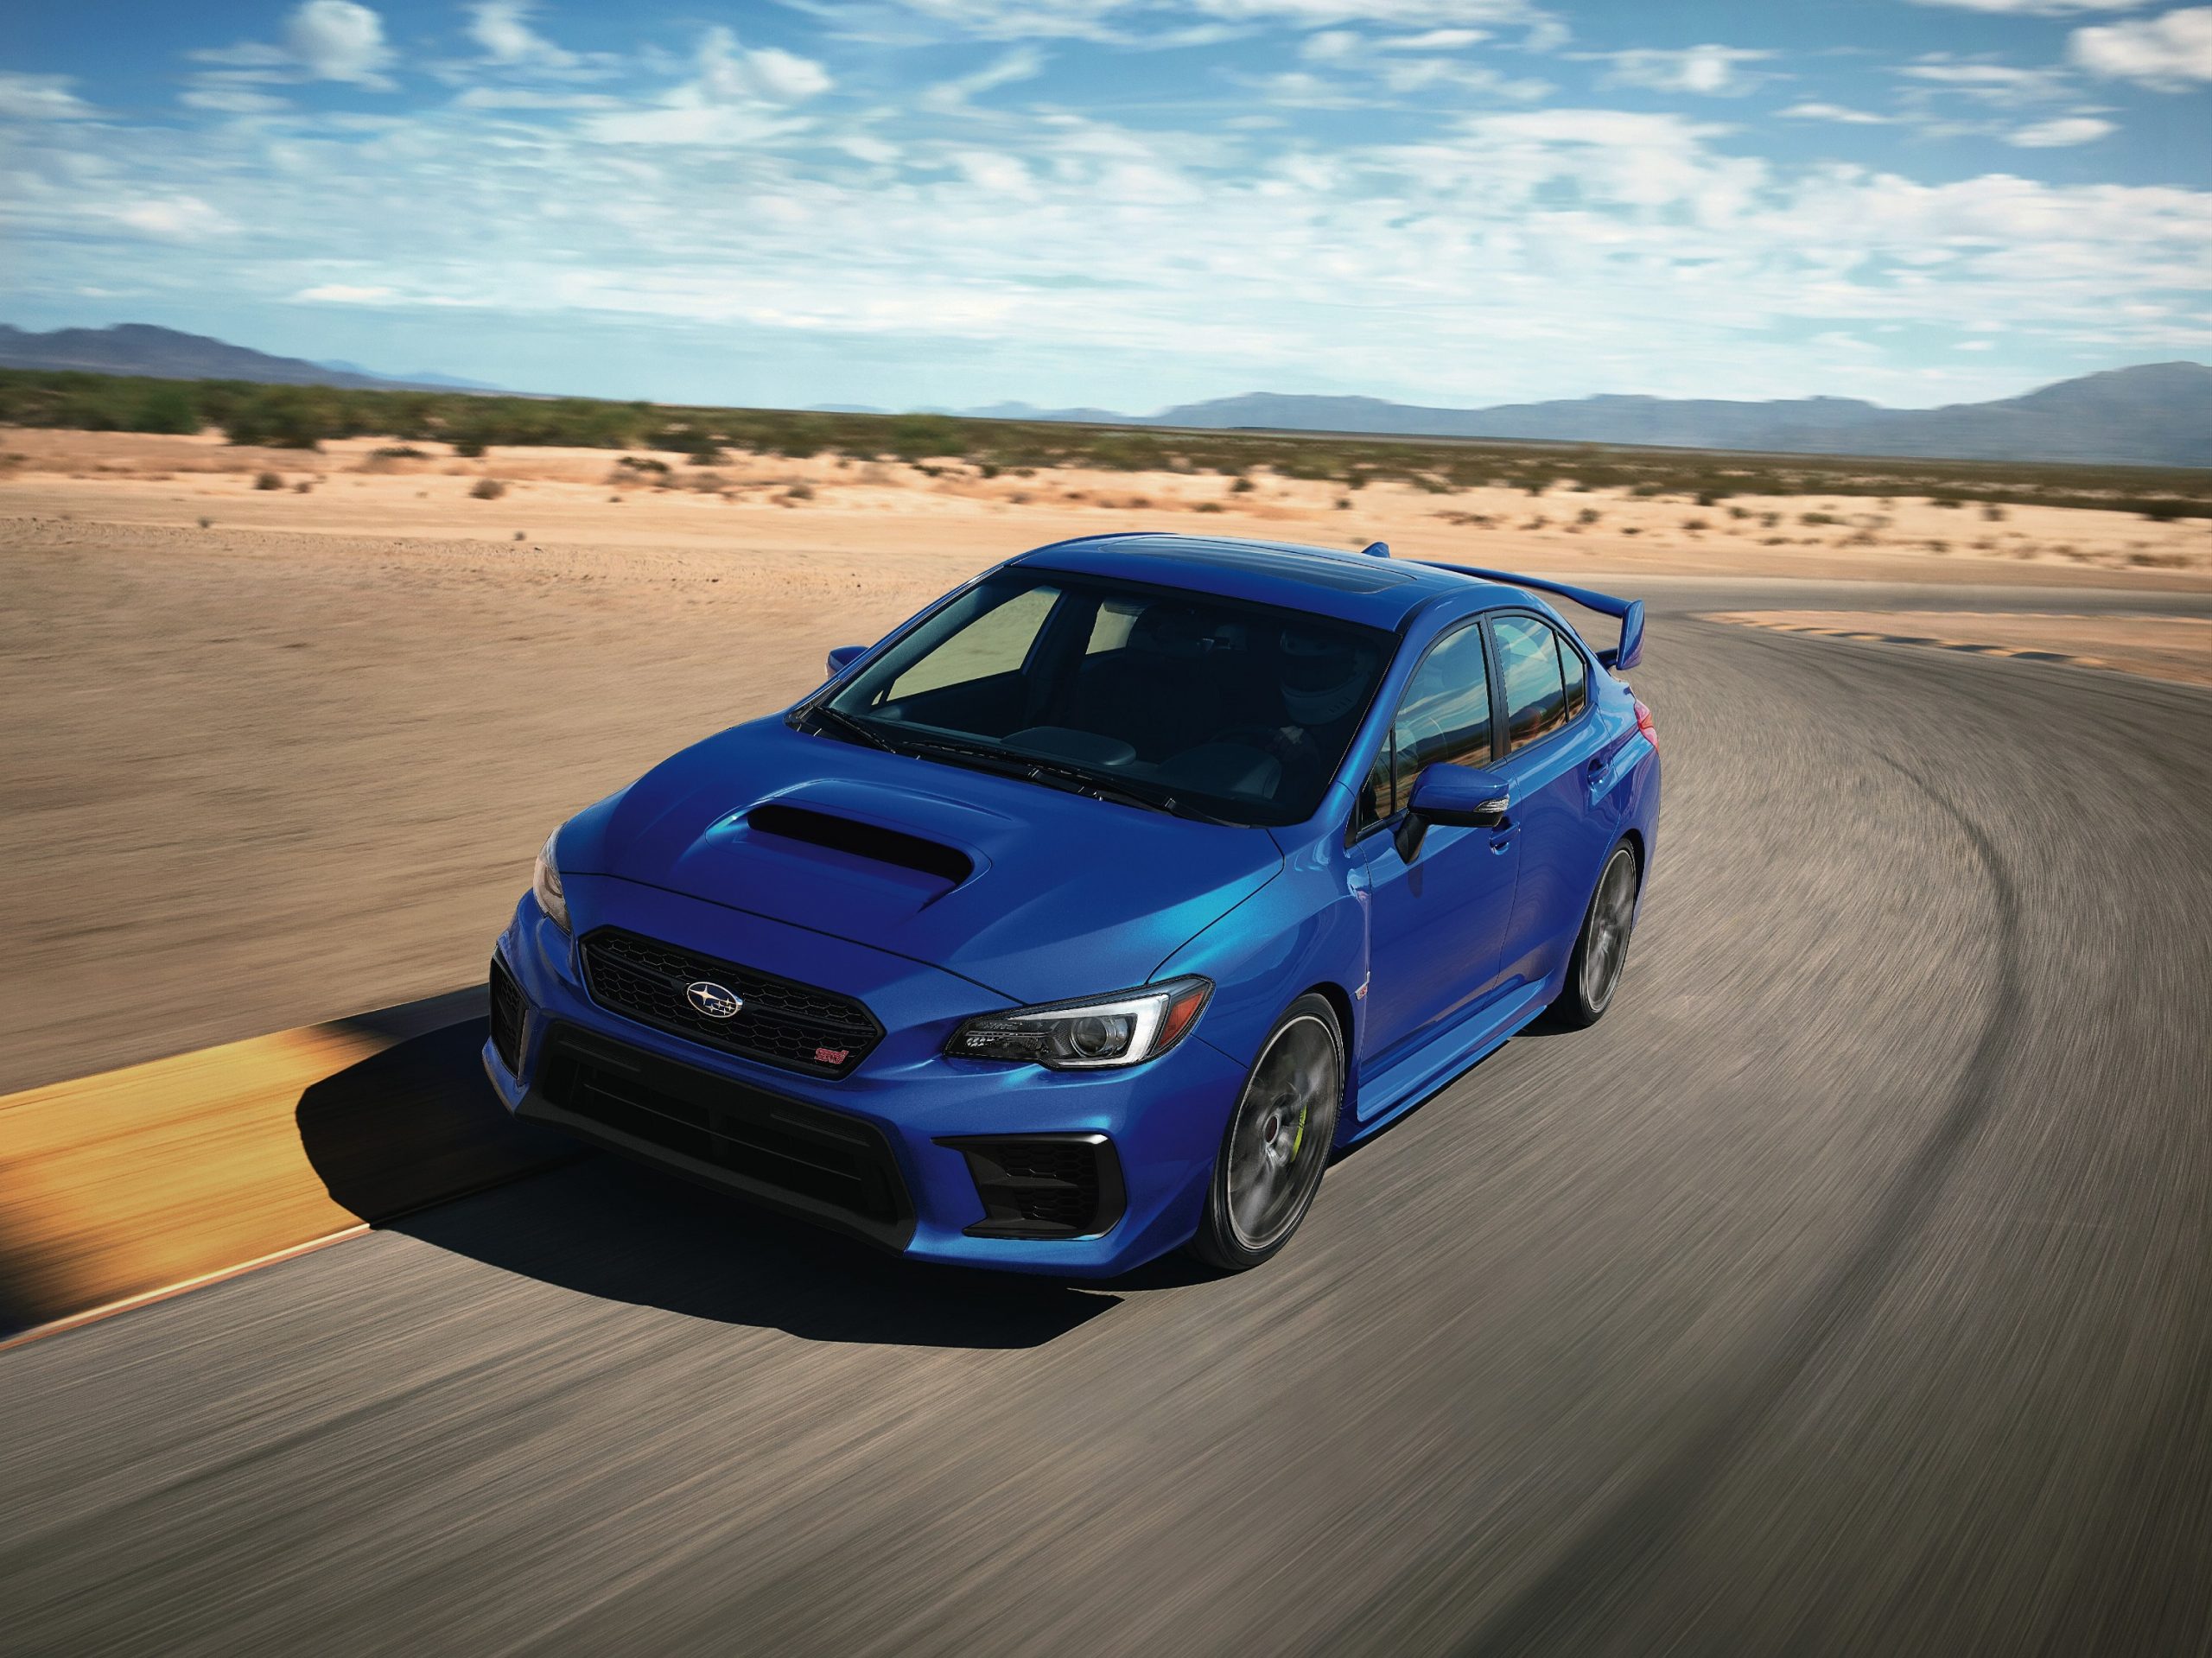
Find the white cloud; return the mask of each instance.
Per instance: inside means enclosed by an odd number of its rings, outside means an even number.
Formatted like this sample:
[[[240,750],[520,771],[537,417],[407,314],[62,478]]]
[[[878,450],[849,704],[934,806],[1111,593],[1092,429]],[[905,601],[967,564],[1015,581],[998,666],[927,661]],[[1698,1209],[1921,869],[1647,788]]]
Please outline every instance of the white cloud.
[[[1551,84],[1538,79],[1510,77],[1484,66],[1466,64],[1447,58],[1424,58],[1410,60],[1382,60],[1376,67],[1382,84],[1392,92],[1407,93],[1437,88],[1488,94],[1524,103],[1543,98],[1554,90]]]
[[[1849,124],[1891,124],[1895,118],[1834,104],[1818,101],[1805,101],[1785,108],[1778,113],[1784,118],[1825,121]]]
[[[1984,60],[1958,59],[1946,54],[1929,54],[1902,69],[1902,74],[1913,80],[1988,103],[2017,104],[2057,96],[2067,91],[2067,76],[2056,69],[2031,69]]]
[[[2005,142],[2018,148],[2054,148],[2076,145],[2103,138],[2117,130],[2113,123],[2094,117],[2073,117],[2058,118],[2024,126],[2005,135]]]
[[[68,120],[89,116],[94,111],[68,89],[73,84],[69,77],[0,72],[0,118],[26,121]]]
[[[1366,93],[1355,90],[1347,79],[1341,76],[1324,76],[1304,71],[1287,71],[1259,77],[1233,76],[1238,84],[1252,89],[1273,109],[1338,110],[1363,107],[1369,101]]]
[[[1439,28],[1417,33],[1370,38],[1352,30],[1338,29],[1324,29],[1307,35],[1300,43],[1300,55],[1309,61],[1325,62],[1351,60],[1373,53],[1443,53],[1460,51],[1491,38],[1490,30],[1465,28]]]
[[[391,299],[395,290],[386,286],[326,283],[302,289],[292,295],[293,300],[303,302],[360,304]]]
[[[926,107],[940,112],[965,111],[977,95],[1035,77],[1042,72],[1046,59],[1034,48],[1015,48],[975,72],[924,87],[918,100]]]
[[[731,29],[718,25],[706,29],[694,60],[697,75],[648,106],[612,110],[588,117],[580,130],[604,143],[735,148],[761,143],[804,125],[785,113],[788,105],[804,101],[830,89],[832,79],[819,63],[777,48],[744,49]]]
[[[1377,42],[1382,50],[1416,52],[1459,50],[1490,38],[1490,31],[1481,29],[1454,28],[1433,29],[1414,35],[1388,37]]]
[[[837,141],[837,149],[868,165],[880,167],[891,165],[899,161],[904,152],[898,145],[867,133],[857,133],[845,136]]]
[[[480,0],[473,9],[468,34],[493,61],[505,66],[566,67],[575,62],[574,55],[553,44],[531,27],[527,18],[535,9],[532,0]]]
[[[1913,0],[1914,3],[1928,6],[1939,6],[1989,13],[2040,16],[2067,16],[2101,10],[2128,10],[2145,3],[2146,0]]]
[[[777,48],[741,49],[730,30],[718,26],[709,29],[701,53],[701,86],[709,97],[724,99],[754,98],[767,102],[786,103],[803,101],[829,91],[833,83],[829,73],[817,62]]]
[[[1230,27],[1273,25],[1304,29],[1357,22],[1387,28],[1458,28],[1478,25],[1522,26],[1529,31],[1525,44],[1533,50],[1552,50],[1567,38],[1564,24],[1529,0],[1181,0],[1184,10]],[[1032,0],[1013,6],[998,0],[897,0],[910,12],[975,36],[1006,39],[1066,37],[1114,41],[1125,44],[1158,43],[1160,0]],[[1187,41],[1222,38],[1217,32],[1172,31],[1168,38]]]
[[[967,181],[991,196],[1027,198],[1035,194],[1035,184],[1027,168],[1018,157],[997,152],[963,151],[952,159]]]
[[[1643,86],[1658,90],[1712,96],[1739,94],[1750,91],[1765,77],[1744,67],[1773,58],[1772,51],[1706,44],[1677,50],[1639,48],[1607,54],[1613,66],[1607,84]]]
[[[384,40],[381,19],[375,11],[352,0],[305,0],[285,21],[283,45],[246,40],[226,48],[196,49],[187,54],[195,60],[225,67],[222,74],[208,78],[234,84],[249,81],[323,79],[353,84],[377,90],[394,90],[394,84],[382,72],[393,57]]]
[[[608,94],[578,92],[551,92],[531,88],[476,86],[460,93],[454,101],[457,108],[477,110],[512,109],[561,109],[600,110],[621,107],[621,99]]]
[[[108,216],[131,230],[164,240],[191,241],[228,233],[237,227],[225,214],[195,195],[179,195],[126,202],[110,210]]]
[[[1360,54],[1365,44],[1364,38],[1355,31],[1332,29],[1310,34],[1300,44],[1300,55],[1309,61],[1327,62],[1348,59]]]
[[[1391,93],[1402,95],[1433,92],[1459,92],[1530,102],[1553,92],[1550,83],[1528,77],[1511,77],[1487,65],[1469,62],[1451,54],[1487,38],[1484,30],[1447,29],[1373,40],[1350,30],[1325,30],[1307,36],[1300,48],[1302,59],[1321,67],[1325,73],[1295,71],[1243,81],[1266,90],[1272,102],[1300,108],[1325,109],[1358,107],[1369,95],[1353,81],[1370,76]]]
[[[2071,61],[2099,76],[2131,79],[2159,91],[2188,91],[2193,83],[2212,82],[2212,7],[2196,7],[2171,11],[2158,17],[2076,29],[2069,41]]]
[[[694,101],[677,101],[658,107],[612,111],[590,117],[582,128],[586,136],[607,143],[695,146],[734,149],[761,144],[793,130],[795,124],[776,113],[759,109],[708,104]]]
[[[277,96],[220,82],[210,82],[188,88],[178,98],[186,106],[226,114],[257,115],[279,113],[292,108],[289,100]]]
[[[391,54],[385,43],[381,19],[374,10],[353,0],[305,0],[286,22],[283,41],[288,51],[314,78],[377,87],[391,85],[379,73],[391,60]]]

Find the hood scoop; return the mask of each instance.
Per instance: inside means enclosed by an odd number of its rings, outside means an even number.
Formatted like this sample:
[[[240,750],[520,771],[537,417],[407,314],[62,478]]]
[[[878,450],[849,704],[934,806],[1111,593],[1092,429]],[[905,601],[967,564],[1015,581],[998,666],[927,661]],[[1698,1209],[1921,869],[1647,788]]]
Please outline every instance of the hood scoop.
[[[959,848],[931,839],[838,814],[780,802],[770,802],[753,807],[743,817],[747,838],[760,837],[778,852],[805,856],[810,853],[842,869],[851,869],[855,862],[879,867],[870,873],[927,887],[926,898],[935,898],[966,881],[975,872],[975,860]]]

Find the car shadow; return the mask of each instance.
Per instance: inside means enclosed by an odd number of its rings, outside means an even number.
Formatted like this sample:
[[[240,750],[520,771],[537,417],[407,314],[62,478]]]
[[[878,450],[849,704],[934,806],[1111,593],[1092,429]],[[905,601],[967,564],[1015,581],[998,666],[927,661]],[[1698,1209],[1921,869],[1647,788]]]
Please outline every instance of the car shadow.
[[[486,1032],[478,992],[474,1016],[400,1034],[378,1014],[357,1023],[397,1042],[306,1089],[295,1115],[304,1152],[333,1198],[363,1220],[501,1270],[583,1294],[727,1324],[772,1328],[819,1342],[998,1349],[1043,1346],[1118,1305],[1117,1294],[1052,1280],[955,1270],[906,1261],[580,1144],[507,1115],[484,1077],[479,1056]]]

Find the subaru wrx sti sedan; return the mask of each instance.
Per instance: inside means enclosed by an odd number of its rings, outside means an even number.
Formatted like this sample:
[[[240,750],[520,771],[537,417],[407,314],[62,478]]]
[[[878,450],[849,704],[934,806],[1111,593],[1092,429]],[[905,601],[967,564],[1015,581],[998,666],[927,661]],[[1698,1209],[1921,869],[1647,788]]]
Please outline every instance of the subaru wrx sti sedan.
[[[1332,1153],[1374,1134],[1547,1010],[1569,1027],[1593,1023],[1614,999],[1655,849],[1661,774],[1653,718],[1620,677],[1641,654],[1642,605],[1526,577],[1289,545],[1141,533],[1077,538],[1013,558],[963,585],[874,645],[831,651],[829,682],[786,711],[709,736],[556,829],[492,961],[487,1073],[513,1112],[924,1260],[1073,1276],[1111,1275],[1181,1245],[1222,1269],[1249,1268],[1279,1252],[1307,1214]],[[1541,596],[1553,594],[1619,622],[1618,643],[1597,651]]]

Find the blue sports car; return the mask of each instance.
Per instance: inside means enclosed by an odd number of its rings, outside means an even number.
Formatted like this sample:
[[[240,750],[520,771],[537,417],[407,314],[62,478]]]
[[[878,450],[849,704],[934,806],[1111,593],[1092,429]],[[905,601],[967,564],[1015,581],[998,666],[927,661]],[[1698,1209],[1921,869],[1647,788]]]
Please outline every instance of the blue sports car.
[[[487,1073],[515,1113],[928,1261],[1075,1276],[1111,1275],[1181,1245],[1222,1269],[1249,1268],[1280,1251],[1308,1211],[1332,1152],[1370,1135],[1542,1013],[1586,1026],[1613,1000],[1655,848],[1661,772],[1651,715],[1618,677],[1641,653],[1643,606],[1546,581],[1352,553],[1238,540],[1142,534],[1079,537],[1010,559],[958,588],[874,645],[831,651],[829,682],[787,711],[709,736],[557,828],[493,957]],[[1537,594],[1554,593],[1619,621],[1618,644],[1594,651]]]

